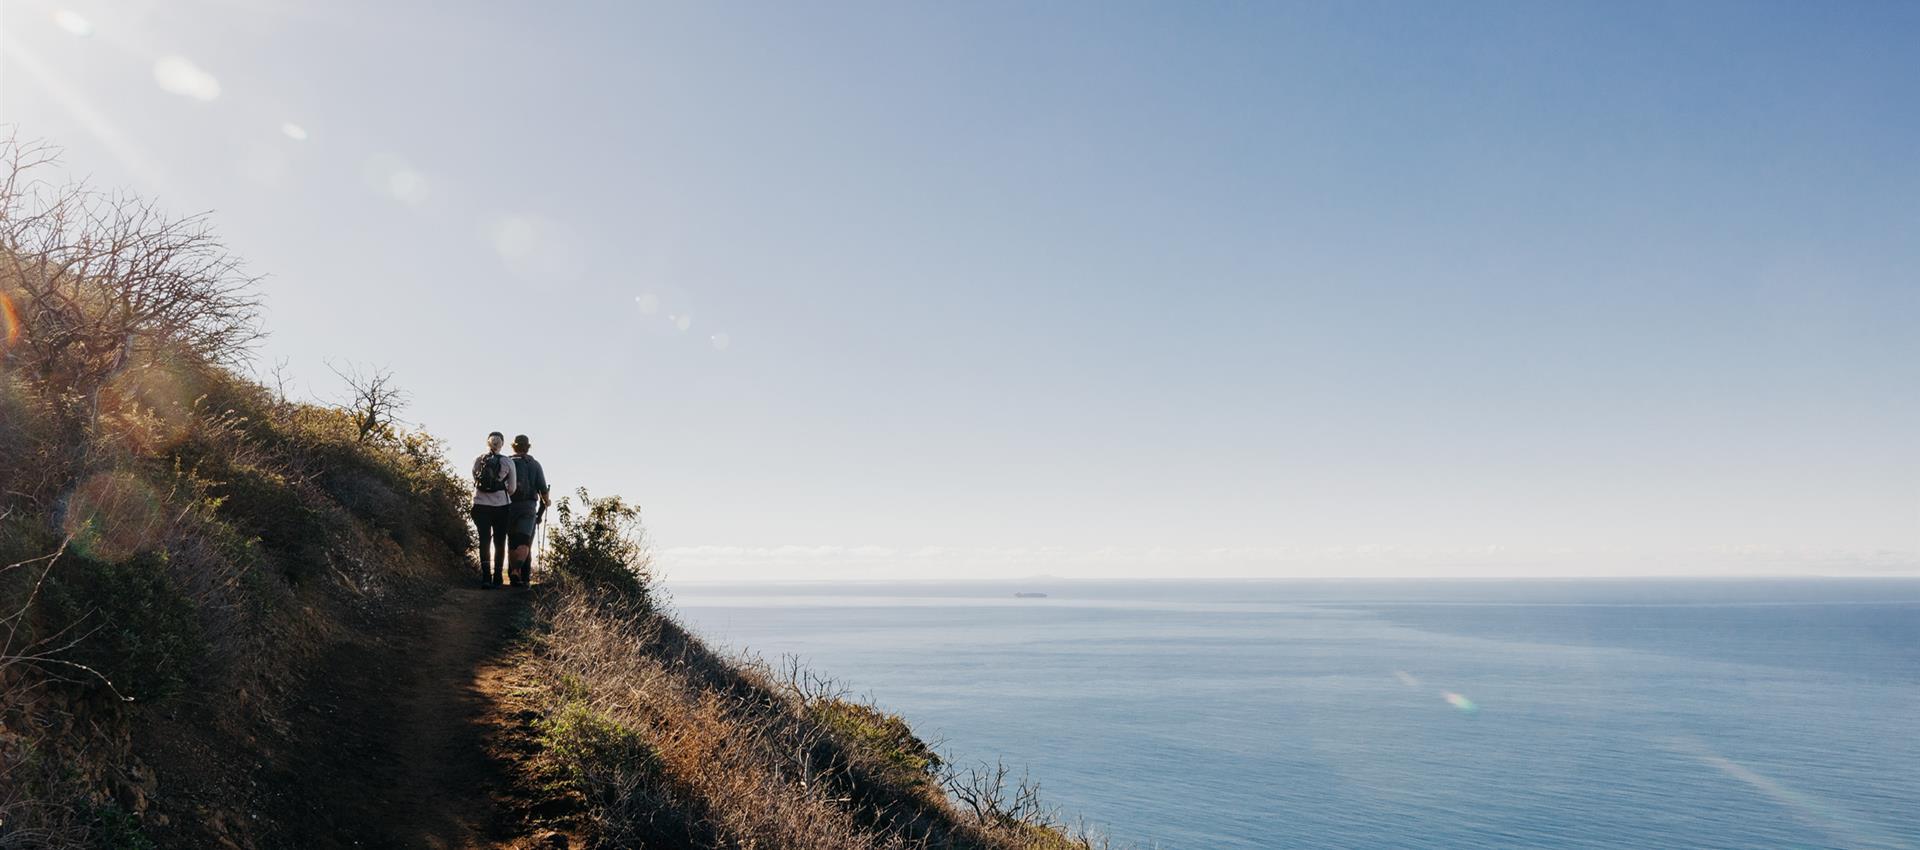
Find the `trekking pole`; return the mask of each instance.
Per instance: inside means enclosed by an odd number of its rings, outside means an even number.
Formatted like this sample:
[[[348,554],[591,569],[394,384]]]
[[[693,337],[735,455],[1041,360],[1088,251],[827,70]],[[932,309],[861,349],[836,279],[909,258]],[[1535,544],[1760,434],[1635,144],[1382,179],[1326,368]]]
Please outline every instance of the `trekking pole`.
[[[544,504],[536,514],[536,532],[534,538],[534,550],[530,553],[529,574],[529,586],[531,586],[533,574],[539,563],[539,555],[545,551],[545,540],[547,532],[544,522],[545,507]]]

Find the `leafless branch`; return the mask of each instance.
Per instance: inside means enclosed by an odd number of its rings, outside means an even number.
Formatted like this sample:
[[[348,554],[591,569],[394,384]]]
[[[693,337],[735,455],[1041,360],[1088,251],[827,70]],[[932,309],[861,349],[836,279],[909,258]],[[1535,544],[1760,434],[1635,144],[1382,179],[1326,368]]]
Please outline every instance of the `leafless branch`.
[[[236,365],[259,339],[257,278],[246,273],[211,230],[205,214],[173,219],[151,202],[133,196],[96,191],[83,184],[56,184],[42,177],[59,160],[57,147],[0,137],[0,289],[12,302],[22,330],[7,352],[10,368],[45,387],[56,388],[69,400],[64,413],[85,418],[97,411],[100,390],[121,369],[161,364],[184,355],[214,364]]]
[[[45,563],[21,606],[0,620],[6,627],[5,639],[0,642],[0,673],[17,664],[49,665],[79,670],[98,680],[121,701],[133,701],[118,690],[106,675],[87,665],[58,657],[61,653],[71,649],[90,635],[91,631],[72,637],[57,646],[53,644],[78,627],[79,623],[70,624],[51,635],[30,640],[23,646],[14,646],[22,625],[55,565],[65,553],[72,539],[69,535],[53,553],[0,567],[0,574],[35,563]]]
[[[353,416],[359,440],[363,442],[392,437],[396,426],[404,424],[398,415],[410,401],[410,395],[396,383],[390,370],[379,368],[366,369],[356,366],[343,368],[329,364],[330,369],[348,384],[350,399],[342,406]]]

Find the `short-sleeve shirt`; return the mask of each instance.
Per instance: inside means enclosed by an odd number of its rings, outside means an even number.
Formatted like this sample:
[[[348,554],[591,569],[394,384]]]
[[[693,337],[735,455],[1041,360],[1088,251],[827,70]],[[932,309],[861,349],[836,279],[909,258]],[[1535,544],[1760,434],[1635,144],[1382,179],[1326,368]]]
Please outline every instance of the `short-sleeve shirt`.
[[[549,492],[549,486],[545,478],[543,469],[539,462],[529,455],[515,454],[511,459],[515,467],[517,485],[509,491],[514,494],[514,502],[533,502]]]

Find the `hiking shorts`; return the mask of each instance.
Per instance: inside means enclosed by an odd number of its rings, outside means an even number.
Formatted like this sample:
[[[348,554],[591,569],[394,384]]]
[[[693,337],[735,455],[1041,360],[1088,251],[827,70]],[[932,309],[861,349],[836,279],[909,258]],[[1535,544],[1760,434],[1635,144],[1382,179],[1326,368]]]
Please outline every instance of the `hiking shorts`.
[[[539,504],[537,500],[514,501],[509,507],[510,517],[507,529],[511,543],[516,546],[529,543],[534,535],[537,523]]]

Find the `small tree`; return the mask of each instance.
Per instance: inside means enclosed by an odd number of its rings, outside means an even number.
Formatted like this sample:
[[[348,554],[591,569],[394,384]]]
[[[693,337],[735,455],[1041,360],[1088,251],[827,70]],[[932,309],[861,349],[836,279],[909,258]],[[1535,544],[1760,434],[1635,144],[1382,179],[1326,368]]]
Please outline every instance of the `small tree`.
[[[31,392],[52,436],[33,449],[35,476],[50,481],[76,481],[95,465],[103,397],[116,381],[180,363],[232,366],[241,362],[260,335],[255,283],[210,229],[206,216],[170,218],[151,202],[133,196],[98,192],[82,184],[53,182],[43,175],[56,165],[58,150],[45,144],[24,142],[0,136],[0,366],[0,376]]]
[[[563,580],[578,582],[590,587],[611,592],[623,600],[648,608],[651,581],[650,556],[645,545],[640,523],[640,510],[615,495],[594,500],[584,486],[575,491],[580,503],[577,507],[565,496],[557,504],[557,527],[552,530],[543,559],[546,567]]]
[[[247,275],[210,229],[205,215],[170,219],[154,203],[132,196],[99,192],[81,184],[56,184],[40,176],[59,160],[56,147],[0,137],[0,289],[19,325],[6,355],[13,366],[45,387],[57,388],[85,406],[115,373],[130,366],[156,365],[183,355],[213,364],[236,365],[259,337],[257,278]]]
[[[398,415],[410,401],[410,395],[395,383],[391,372],[383,368],[364,371],[357,367],[342,368],[330,366],[333,372],[347,382],[351,399],[343,406],[353,418],[358,440],[363,443],[373,439],[392,439],[396,434],[396,427],[402,423]]]

